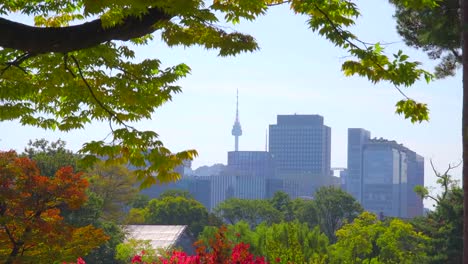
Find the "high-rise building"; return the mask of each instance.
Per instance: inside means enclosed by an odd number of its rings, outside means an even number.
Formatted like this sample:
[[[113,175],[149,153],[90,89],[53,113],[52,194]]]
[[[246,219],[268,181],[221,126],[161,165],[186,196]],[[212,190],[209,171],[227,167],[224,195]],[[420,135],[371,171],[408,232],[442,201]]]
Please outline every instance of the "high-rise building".
[[[414,188],[419,185],[424,187],[424,158],[413,151],[407,151],[408,171],[408,185],[407,189],[408,213],[408,217],[412,218],[416,216],[422,216],[424,213],[423,199],[419,195],[414,192]]]
[[[229,151],[228,154],[228,166],[229,170],[234,170],[241,173],[250,175],[253,177],[260,177],[264,178],[273,176],[273,161],[272,157],[270,153],[266,151]]]
[[[346,184],[348,176],[348,171],[347,169],[343,169],[339,174],[340,178],[340,188],[345,191],[347,191],[347,186]]]
[[[324,125],[323,117],[319,115],[277,115],[277,124],[270,125],[269,130],[269,150],[275,161],[275,165],[277,172],[281,173],[286,172],[311,173],[318,176],[330,176],[331,136],[331,128]]]
[[[362,204],[365,209],[369,211],[387,216],[407,218],[407,207],[408,203],[407,198],[407,162],[406,151],[394,141],[382,140],[372,140],[364,145],[363,152],[362,183]]]
[[[210,202],[210,208],[207,208],[211,211],[220,203],[230,198],[234,197],[235,183],[235,178],[231,175],[218,175],[216,176],[202,176],[198,178],[206,180],[210,182],[211,193]]]
[[[243,135],[242,134],[242,131],[239,119],[238,102],[238,92],[237,90],[236,109],[236,115],[234,124],[231,132],[232,134],[235,138],[235,151],[238,151],[239,149],[239,136]]]
[[[201,203],[209,210],[212,208],[211,203],[211,193],[212,191],[211,180],[204,177],[194,176],[192,181],[190,185],[189,186],[189,191],[195,199]]]
[[[345,189],[357,198],[365,209],[380,215],[395,217],[408,218],[423,215],[423,204],[421,200],[414,191],[415,185],[424,185],[424,159],[413,151],[394,141],[383,139],[369,139],[370,133],[362,129],[351,129],[347,131],[350,142],[348,142],[348,169],[345,184]]]
[[[345,188],[345,190],[361,203],[362,201],[362,185],[361,187],[362,180],[363,148],[366,143],[370,140],[371,133],[369,131],[359,128],[348,128],[348,137],[347,170]]]
[[[226,173],[235,177],[234,197],[245,199],[263,199],[267,196],[266,191],[266,179],[273,177],[274,170],[273,169],[273,161],[270,153],[265,151],[232,151],[228,153],[228,168]]]

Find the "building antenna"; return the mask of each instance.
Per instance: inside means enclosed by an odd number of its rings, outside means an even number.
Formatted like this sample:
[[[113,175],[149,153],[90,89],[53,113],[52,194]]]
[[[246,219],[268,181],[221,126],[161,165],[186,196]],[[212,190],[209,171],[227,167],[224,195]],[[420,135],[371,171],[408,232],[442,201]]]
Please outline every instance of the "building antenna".
[[[265,152],[269,151],[268,150],[267,146],[269,145],[267,145],[268,139],[268,132],[267,134],[268,130],[266,128],[265,130]]]
[[[239,100],[238,91],[237,89],[236,102],[236,116],[234,124],[231,132],[232,134],[235,138],[235,151],[238,151],[239,147],[239,136],[243,135],[242,134],[242,131],[239,119],[238,102]]]

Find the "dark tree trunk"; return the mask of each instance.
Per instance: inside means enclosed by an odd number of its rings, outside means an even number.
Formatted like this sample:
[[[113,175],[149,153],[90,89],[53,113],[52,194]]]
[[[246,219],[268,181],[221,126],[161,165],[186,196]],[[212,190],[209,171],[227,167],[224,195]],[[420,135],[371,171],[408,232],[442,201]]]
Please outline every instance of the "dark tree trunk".
[[[462,39],[462,53],[463,75],[463,100],[462,125],[463,159],[463,194],[464,192],[463,203],[464,208],[463,215],[463,263],[468,264],[468,133],[468,64],[468,32],[467,28],[468,24],[468,0],[460,0],[461,7]]]
[[[120,24],[107,28],[103,28],[101,20],[99,19],[79,25],[64,27],[55,27],[43,28],[30,26],[15,22],[0,17],[0,47],[13,49],[35,54],[54,52],[64,53],[92,47],[111,40],[121,40],[125,41],[130,39],[144,36],[157,30],[155,23],[163,21],[168,21],[171,16],[156,8],[152,8],[140,18],[132,17],[125,18]]]
[[[17,244],[15,244],[9,256],[5,262],[5,264],[12,264],[17,256],[18,256],[20,248],[21,247]]]

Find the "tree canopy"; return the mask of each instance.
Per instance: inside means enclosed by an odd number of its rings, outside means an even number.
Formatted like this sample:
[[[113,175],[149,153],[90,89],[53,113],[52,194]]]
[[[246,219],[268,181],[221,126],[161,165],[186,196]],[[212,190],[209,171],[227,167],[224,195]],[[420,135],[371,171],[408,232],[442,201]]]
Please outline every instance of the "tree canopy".
[[[240,221],[244,221],[248,223],[252,228],[263,222],[270,224],[282,221],[282,213],[274,208],[272,204],[265,200],[253,200],[234,198],[230,198],[218,204],[214,211],[218,216],[230,224],[234,224]]]
[[[426,216],[413,219],[412,223],[417,231],[423,232],[426,235],[431,238],[429,242],[429,249],[427,253],[431,263],[462,263],[463,255],[463,191],[460,187],[458,182],[449,174],[451,170],[457,167],[457,165],[449,165],[446,171],[442,173],[437,171],[433,166],[434,172],[437,178],[437,182],[440,186],[442,191],[437,195],[432,193],[426,188],[422,186],[417,186],[416,191],[423,198],[433,200],[435,203],[433,211],[429,212]]]
[[[108,239],[103,230],[89,225],[81,227],[75,227],[64,222],[60,212],[63,207],[72,210],[78,209],[86,200],[85,190],[88,184],[86,180],[82,178],[80,173],[75,174],[71,167],[65,167],[57,171],[53,177],[42,176],[34,162],[27,158],[20,158],[13,152],[0,152],[0,257],[7,263],[48,263],[56,261],[72,260],[85,255]]]
[[[66,0],[62,1],[4,1],[0,6],[0,120],[18,120],[22,124],[63,131],[83,129],[85,125],[94,121],[108,122],[112,133],[106,138],[85,143],[81,151],[87,164],[97,161],[98,156],[106,157],[107,162],[131,163],[137,169],[135,173],[145,186],[178,179],[179,175],[172,170],[184,160],[189,160],[198,154],[192,150],[174,153],[165,147],[155,131],[142,131],[131,124],[137,121],[150,118],[155,109],[171,99],[174,94],[182,91],[176,81],[190,73],[190,68],[184,64],[163,68],[159,59],[135,60],[135,47],[139,45],[150,45],[156,33],[161,36],[161,40],[170,46],[191,46],[196,45],[217,50],[220,57],[255,51],[259,48],[254,37],[223,26],[227,23],[235,25],[242,20],[253,20],[266,13],[271,6],[282,4],[289,5],[293,12],[307,17],[310,29],[325,37],[334,45],[347,51],[352,58],[342,64],[344,75],[357,75],[365,77],[374,83],[385,81],[389,82],[402,93],[401,87],[408,87],[420,79],[431,80],[431,74],[419,67],[419,63],[411,60],[401,51],[388,57],[380,43],[370,44],[363,42],[349,30],[360,13],[356,3],[350,0],[306,1],[258,0],[254,1],[232,0],[215,0],[210,3],[199,0],[178,0],[164,1],[158,0],[112,1]],[[420,122],[429,118],[427,106],[406,96],[396,104],[397,112],[414,122]],[[437,0],[393,0],[397,4],[410,8],[433,7]],[[34,19],[34,26],[12,20],[11,14],[20,13]]]
[[[458,0],[440,0],[436,8],[428,8],[414,9],[409,8],[396,1],[389,1],[395,3],[396,8],[395,17],[397,20],[397,31],[403,38],[407,45],[425,51],[431,59],[438,60],[439,62],[435,69],[435,73],[437,77],[441,78],[454,75],[457,69],[461,64],[461,32],[459,10],[460,6]]]
[[[133,208],[131,209],[128,221],[132,224],[151,224],[174,225],[187,225],[189,229],[195,237],[202,231],[205,226],[209,224],[209,214],[207,209],[198,201],[192,198],[184,196],[174,196],[170,195],[178,192],[172,192],[157,199],[151,199],[144,209]]]
[[[337,241],[330,249],[330,263],[373,263],[377,264],[382,263],[427,263],[427,257],[425,252],[427,249],[427,237],[420,233],[415,231],[411,224],[404,222],[399,219],[392,219],[387,222],[378,221],[376,216],[368,212],[363,212],[353,223],[345,225],[337,232]]]
[[[352,222],[358,215],[364,211],[362,207],[354,197],[340,189],[331,186],[329,187],[321,187],[314,195],[314,202],[318,216],[318,221],[322,231],[329,237],[331,241],[335,242],[335,232],[343,226],[344,224]]]

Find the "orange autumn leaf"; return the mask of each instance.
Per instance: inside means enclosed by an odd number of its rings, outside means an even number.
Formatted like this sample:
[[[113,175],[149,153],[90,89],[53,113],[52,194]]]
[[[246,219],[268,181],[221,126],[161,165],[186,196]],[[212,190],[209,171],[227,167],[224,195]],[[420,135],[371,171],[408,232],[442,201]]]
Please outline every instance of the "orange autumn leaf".
[[[66,208],[72,210],[78,209],[87,199],[85,191],[88,186],[87,180],[82,178],[82,173],[74,173],[72,167],[64,167],[58,170],[54,177],[42,176],[34,161],[27,158],[18,157],[14,151],[0,153],[0,259],[4,259],[8,263],[50,263],[56,260],[75,259],[86,254],[103,243],[108,239],[103,230],[92,226],[80,227],[74,227],[64,222],[61,213],[61,209]]]

